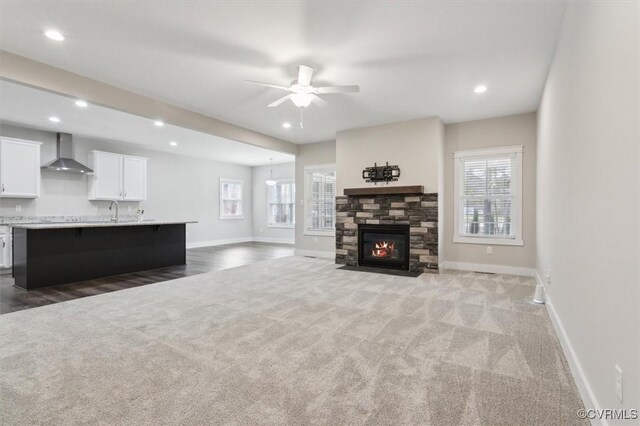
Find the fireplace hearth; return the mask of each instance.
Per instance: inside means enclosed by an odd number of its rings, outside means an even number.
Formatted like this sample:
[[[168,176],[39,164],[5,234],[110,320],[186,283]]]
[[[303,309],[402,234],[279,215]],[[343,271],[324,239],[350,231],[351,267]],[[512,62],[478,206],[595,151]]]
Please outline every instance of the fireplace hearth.
[[[409,270],[409,256],[410,240],[409,225],[369,225],[363,224],[358,227],[358,252],[359,250],[358,262],[359,266],[365,266],[404,270]]]

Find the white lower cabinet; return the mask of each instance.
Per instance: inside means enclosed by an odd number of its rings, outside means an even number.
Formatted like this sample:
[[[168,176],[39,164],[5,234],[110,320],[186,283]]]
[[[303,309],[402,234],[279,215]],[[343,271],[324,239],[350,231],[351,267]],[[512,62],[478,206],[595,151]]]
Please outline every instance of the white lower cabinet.
[[[8,227],[0,227],[0,268],[10,268],[12,265],[12,252],[11,233],[11,229]]]
[[[37,142],[3,137],[0,140],[0,197],[9,198],[37,198],[40,194],[40,151],[41,143]]]
[[[109,200],[142,201],[146,199],[146,158],[130,156],[99,151],[91,151],[89,154],[89,167],[95,170],[89,179],[89,200]]]

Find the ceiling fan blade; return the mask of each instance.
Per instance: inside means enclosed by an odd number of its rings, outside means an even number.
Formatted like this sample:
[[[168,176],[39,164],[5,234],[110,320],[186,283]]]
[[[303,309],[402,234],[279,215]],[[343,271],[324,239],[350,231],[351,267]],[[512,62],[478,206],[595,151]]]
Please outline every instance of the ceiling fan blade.
[[[281,98],[268,105],[268,107],[275,107],[285,102],[290,99],[292,95],[288,95],[286,96]]]
[[[315,90],[319,94],[345,93],[358,93],[360,90],[359,86],[355,85],[351,86],[340,86],[320,87]]]
[[[249,80],[245,80],[245,82],[273,88],[285,90],[289,90],[289,88],[287,87],[273,84],[255,81]]]
[[[328,105],[328,103],[317,95],[312,95],[311,102],[321,107],[324,107]]]
[[[297,83],[300,85],[304,86],[308,86],[310,85],[313,72],[313,68],[303,65],[299,65],[299,71]]]

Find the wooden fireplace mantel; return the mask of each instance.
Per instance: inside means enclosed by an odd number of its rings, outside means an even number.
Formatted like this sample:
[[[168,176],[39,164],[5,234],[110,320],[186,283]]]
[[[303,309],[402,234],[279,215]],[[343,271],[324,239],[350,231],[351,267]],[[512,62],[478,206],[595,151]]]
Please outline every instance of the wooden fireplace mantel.
[[[344,188],[344,196],[374,195],[411,194],[424,194],[424,186],[420,185],[415,185],[413,186],[378,186],[374,187],[352,188]]]

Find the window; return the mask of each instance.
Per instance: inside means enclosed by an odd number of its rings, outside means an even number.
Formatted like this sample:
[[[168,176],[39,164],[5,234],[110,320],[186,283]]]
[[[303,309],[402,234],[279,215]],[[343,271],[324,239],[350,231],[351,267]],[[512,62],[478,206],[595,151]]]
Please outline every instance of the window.
[[[220,178],[220,219],[243,219],[243,180],[234,179]]]
[[[295,221],[295,183],[291,180],[277,180],[275,185],[267,185],[268,219],[268,227],[294,227]]]
[[[523,151],[522,146],[462,151],[454,153],[455,168],[454,199],[454,243],[468,243],[506,245],[523,245],[522,236],[522,157]]]
[[[319,165],[317,166],[310,166],[305,168],[305,233],[309,235],[331,235],[335,233],[335,207],[336,185],[336,176],[335,165]]]

